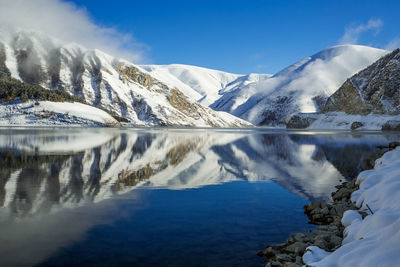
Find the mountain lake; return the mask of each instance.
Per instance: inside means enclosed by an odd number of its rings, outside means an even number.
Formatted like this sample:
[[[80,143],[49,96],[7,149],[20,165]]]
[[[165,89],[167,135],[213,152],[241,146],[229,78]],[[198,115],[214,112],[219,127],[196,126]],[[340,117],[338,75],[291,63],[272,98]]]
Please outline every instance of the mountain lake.
[[[313,228],[303,211],[303,206],[314,200],[328,199],[335,186],[356,176],[362,170],[370,167],[381,146],[387,146],[390,141],[399,141],[400,133],[362,132],[321,132],[262,129],[232,129],[92,128],[0,128],[0,266],[257,266],[262,266],[262,259],[255,254],[269,244],[284,242],[291,233],[305,232]]]

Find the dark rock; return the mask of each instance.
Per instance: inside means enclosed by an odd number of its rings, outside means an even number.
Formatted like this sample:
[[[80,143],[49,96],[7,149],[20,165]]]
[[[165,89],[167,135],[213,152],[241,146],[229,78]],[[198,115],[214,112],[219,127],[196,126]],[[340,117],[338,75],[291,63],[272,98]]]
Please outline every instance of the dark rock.
[[[392,120],[390,120],[388,121],[382,125],[381,130],[384,131],[400,131],[400,121]]]
[[[334,192],[333,199],[334,201],[339,200],[350,197],[350,196],[352,192],[353,191],[347,188],[342,188],[340,189],[335,193]]]
[[[316,237],[318,238],[315,240],[313,245],[325,250],[326,250],[330,247],[329,246],[328,242],[324,239],[320,237]]]
[[[393,142],[389,143],[389,150],[393,150],[394,149],[398,146],[400,146],[400,142]]]
[[[272,247],[267,247],[265,251],[264,250],[264,255],[268,258],[273,258],[276,254],[276,253],[273,249]]]
[[[312,215],[316,214],[320,214],[321,212],[321,208],[316,208],[312,210],[311,210],[310,214]]]
[[[302,242],[306,237],[306,235],[302,233],[297,233],[293,236],[295,240],[295,241],[299,241]]]
[[[278,254],[280,255],[276,255],[276,260],[277,260],[281,262],[290,262],[294,259],[292,257],[286,254]]]
[[[302,255],[307,247],[308,247],[308,245],[304,243],[300,242],[296,242],[286,247],[286,252],[299,254]]]
[[[351,130],[355,130],[365,125],[364,124],[364,123],[356,121],[357,122],[353,122],[351,125]]]
[[[358,212],[362,217],[363,220],[367,215],[368,217],[368,213],[364,211],[358,211]]]
[[[324,216],[321,214],[313,214],[315,215],[311,215],[313,216],[311,217],[313,222],[316,222],[321,220]]]
[[[340,203],[336,205],[334,209],[335,209],[337,215],[341,217],[342,217],[345,210],[346,210],[345,205],[344,205]]]
[[[336,231],[338,227],[337,227],[333,225],[321,225],[323,226],[319,226],[318,229],[318,230],[323,231],[328,231],[333,232],[331,231]]]
[[[304,115],[306,114],[295,114],[297,115],[293,115],[286,123],[286,128],[291,129],[304,129],[309,127],[316,119],[315,117]]]
[[[328,215],[329,214],[329,210],[328,207],[326,207],[322,209],[321,208],[320,213],[323,215]]]
[[[287,267],[299,267],[303,266],[296,263],[290,262],[288,263],[286,263],[282,266]]]
[[[342,242],[342,238],[336,235],[332,235],[331,237],[330,235],[330,240],[329,240],[332,245],[333,243],[333,248],[338,247],[340,246]]]

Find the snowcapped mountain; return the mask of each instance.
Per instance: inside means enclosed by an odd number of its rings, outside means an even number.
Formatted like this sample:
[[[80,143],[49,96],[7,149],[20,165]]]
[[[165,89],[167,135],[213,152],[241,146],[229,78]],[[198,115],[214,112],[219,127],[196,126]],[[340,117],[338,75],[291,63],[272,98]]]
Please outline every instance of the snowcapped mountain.
[[[328,100],[322,111],[327,112],[338,111],[345,112],[349,114],[381,114],[400,115],[400,49],[396,49],[361,71],[348,79]]]
[[[24,82],[39,85],[49,89],[62,90],[82,98],[91,105],[107,110],[116,115],[125,118],[135,125],[202,126],[231,127],[250,126],[250,124],[227,113],[215,111],[196,102],[188,90],[182,89],[169,86],[154,77],[142,68],[124,60],[115,58],[98,50],[88,50],[76,44],[63,44],[58,40],[39,33],[24,31],[10,33],[0,31],[0,70]]]
[[[65,45],[54,39],[42,34],[21,31],[11,34],[0,32],[0,70],[16,78],[28,83],[40,85],[49,89],[62,90],[82,98],[89,104],[109,111],[113,114],[126,119],[133,125],[238,127],[251,126],[246,121],[258,125],[283,125],[292,114],[299,113],[306,113],[319,111],[326,101],[345,80],[389,52],[388,51],[364,46],[352,45],[342,45],[329,48],[302,60],[275,74],[257,74],[241,75],[187,65],[134,65],[124,60],[115,58],[98,50],[88,50],[76,44]]]
[[[352,45],[341,45],[326,49],[310,57],[304,59],[292,65],[269,78],[265,77],[247,86],[237,88],[234,95],[225,94],[215,103],[211,107],[217,110],[224,110],[258,125],[278,125],[283,124],[290,115],[300,112],[314,112],[319,110],[324,104],[327,98],[336,91],[339,86],[349,77],[387,53],[389,51],[364,46]],[[243,95],[250,96],[246,101],[239,105],[231,105],[231,98],[238,98]]]
[[[329,97],[320,112],[316,113],[300,113],[292,116],[287,123],[288,128],[329,129],[360,130],[400,130],[400,49],[397,49],[389,53],[345,81],[336,92]]]
[[[159,66],[153,65],[141,66],[159,79],[180,89],[200,102],[215,110],[228,112],[235,116],[240,117],[256,125],[282,125],[291,114],[302,112],[316,112],[324,105],[327,98],[349,77],[387,53],[388,51],[364,46],[352,45],[341,45],[326,49],[312,56],[306,58],[288,67],[274,75],[262,74],[236,75],[192,66],[180,65],[165,65]]]

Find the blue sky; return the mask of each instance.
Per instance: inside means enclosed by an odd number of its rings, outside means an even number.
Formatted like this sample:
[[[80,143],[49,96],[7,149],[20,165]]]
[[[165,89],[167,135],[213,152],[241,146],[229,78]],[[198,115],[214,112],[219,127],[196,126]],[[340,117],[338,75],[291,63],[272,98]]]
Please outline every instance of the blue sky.
[[[131,34],[141,44],[139,48],[145,52],[144,63],[165,64],[177,63],[195,65],[237,73],[248,73],[252,72],[273,73],[305,57],[313,54],[327,47],[347,42],[384,48],[390,44],[391,48],[400,45],[400,18],[399,20],[400,1],[249,1],[222,0],[182,1],[178,0],[158,1],[115,0],[111,1],[93,0],[72,0],[77,6],[85,9],[94,23],[103,27],[115,27],[119,32]]]

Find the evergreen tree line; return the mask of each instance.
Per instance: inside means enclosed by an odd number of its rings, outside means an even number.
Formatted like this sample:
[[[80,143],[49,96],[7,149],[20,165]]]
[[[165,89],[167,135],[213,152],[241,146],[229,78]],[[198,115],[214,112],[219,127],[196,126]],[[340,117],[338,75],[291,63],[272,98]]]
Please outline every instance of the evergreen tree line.
[[[31,85],[20,81],[11,77],[4,73],[0,72],[0,102],[5,102],[14,100],[19,99],[23,102],[27,102],[28,100],[62,102],[67,101],[72,102],[76,102],[85,103],[85,101],[81,99],[66,92],[59,90],[49,90],[37,85]]]

